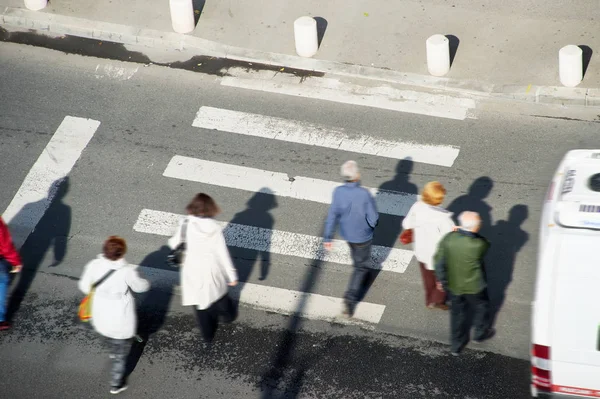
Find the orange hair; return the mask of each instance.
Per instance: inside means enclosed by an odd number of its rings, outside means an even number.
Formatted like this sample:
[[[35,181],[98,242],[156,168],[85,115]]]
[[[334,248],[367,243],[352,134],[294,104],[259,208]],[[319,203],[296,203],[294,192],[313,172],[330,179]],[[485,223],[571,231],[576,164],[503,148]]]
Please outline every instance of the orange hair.
[[[445,198],[446,190],[440,182],[434,181],[426,184],[422,192],[421,197],[424,202],[430,205],[436,206],[441,204]]]

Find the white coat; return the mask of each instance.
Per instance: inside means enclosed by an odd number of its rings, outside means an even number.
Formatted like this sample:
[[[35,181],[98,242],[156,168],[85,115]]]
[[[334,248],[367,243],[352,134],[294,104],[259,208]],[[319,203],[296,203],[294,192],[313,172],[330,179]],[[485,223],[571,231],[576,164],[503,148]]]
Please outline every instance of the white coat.
[[[182,306],[195,306],[201,310],[206,309],[228,292],[228,283],[236,282],[238,278],[237,273],[232,263],[221,228],[213,219],[191,216],[187,216],[188,222],[186,232],[186,249],[181,272]],[[181,243],[181,231],[184,219],[180,222],[175,235],[167,242],[173,250]]]
[[[116,261],[112,261],[99,254],[97,258],[86,265],[78,284],[79,289],[86,295],[90,292],[92,285],[99,280],[111,269],[116,270],[95,289],[92,304],[92,324],[96,331],[106,337],[116,339],[131,339],[136,333],[137,321],[134,296],[131,292],[146,292],[150,286],[149,282],[138,275],[136,266],[128,264],[123,258]]]
[[[441,207],[427,204],[419,199],[411,208],[402,223],[403,229],[413,229],[413,250],[418,261],[425,264],[425,267],[429,270],[434,270],[435,265],[433,259],[440,241],[445,235],[452,231],[455,225],[452,219],[452,213]]]

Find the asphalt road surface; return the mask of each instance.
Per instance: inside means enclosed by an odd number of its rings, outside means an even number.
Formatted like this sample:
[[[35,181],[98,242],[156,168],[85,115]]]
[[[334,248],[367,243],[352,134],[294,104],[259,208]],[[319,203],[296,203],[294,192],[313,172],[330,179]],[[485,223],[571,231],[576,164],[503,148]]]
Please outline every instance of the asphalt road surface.
[[[56,155],[46,147],[64,131],[65,119],[95,126],[75,157],[67,177],[36,202],[26,208],[28,217],[39,213],[41,219],[22,247],[26,271],[13,285],[14,330],[0,335],[0,357],[3,367],[0,382],[1,397],[62,398],[104,397],[108,392],[108,357],[98,336],[75,320],[76,306],[81,297],[75,286],[84,264],[99,253],[103,239],[114,233],[128,238],[128,261],[138,264],[155,285],[152,291],[139,297],[141,329],[148,342],[135,345],[131,358],[130,388],[123,397],[211,398],[216,397],[528,398],[529,372],[528,358],[530,307],[534,285],[538,218],[549,179],[563,154],[571,148],[597,148],[598,123],[518,115],[475,107],[466,120],[428,116],[421,106],[418,114],[349,104],[343,101],[323,101],[301,95],[245,88],[219,73],[188,62],[183,70],[149,63],[151,59],[132,54],[133,63],[70,54],[18,44],[0,43],[0,160],[0,210],[14,205],[24,181],[42,182],[52,174],[35,166],[42,154]],[[410,201],[426,182],[439,179],[448,189],[447,205],[455,212],[473,208],[484,215],[484,232],[494,244],[489,261],[500,306],[496,338],[478,347],[471,345],[458,359],[448,355],[448,313],[425,310],[416,261],[375,272],[363,302],[371,306],[362,322],[350,325],[334,320],[311,320],[327,310],[327,304],[342,296],[351,270],[347,264],[316,259],[297,243],[311,246],[320,235],[328,204],[310,198],[321,198],[317,181],[339,182],[338,168],[346,159],[355,159],[362,168],[362,185],[407,194],[401,201]],[[180,306],[175,273],[164,265],[166,235],[157,220],[166,220],[165,213],[181,214],[192,195],[203,190],[214,196],[224,211],[217,220],[241,225],[228,243],[243,286],[239,320],[219,330],[216,346],[209,353],[201,346],[191,311]],[[421,144],[433,145],[440,156],[423,155],[413,161],[324,145],[328,136],[322,127],[354,137],[410,143],[412,152]],[[398,250],[389,254],[389,263],[397,254],[399,265],[409,249],[396,243],[402,211],[383,214],[374,244]],[[232,170],[225,178],[204,173],[203,181],[196,181],[193,167],[185,166],[177,178],[166,172],[176,156],[191,162],[218,162],[217,171]],[[306,182],[304,188],[277,195],[244,187],[245,183],[260,184],[256,171],[268,171],[274,187],[283,187],[282,177],[291,183]],[[291,126],[314,135],[301,137],[299,142],[265,137],[263,133],[276,126]],[[309,291],[314,305],[311,309],[286,308],[285,300]],[[223,128],[232,118],[218,118],[221,109],[246,118]],[[76,140],[72,138],[59,153],[68,158]],[[245,180],[231,180],[241,167],[249,168]],[[253,134],[230,132],[255,123]],[[279,314],[303,311],[307,318]],[[246,82],[261,71],[248,71]],[[218,127],[197,126],[209,120]],[[271,242],[263,249],[264,233]],[[457,156],[446,166],[450,153]],[[318,144],[308,146],[306,137]]]

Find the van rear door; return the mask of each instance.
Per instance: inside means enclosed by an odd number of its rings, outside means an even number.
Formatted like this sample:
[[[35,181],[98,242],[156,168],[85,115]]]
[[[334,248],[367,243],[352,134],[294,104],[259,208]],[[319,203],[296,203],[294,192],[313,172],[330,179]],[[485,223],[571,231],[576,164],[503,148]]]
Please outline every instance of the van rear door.
[[[574,393],[585,396],[600,397],[600,255],[600,231],[585,229],[574,229],[562,228],[563,235],[556,241],[557,273],[555,282],[555,293],[554,310],[551,323],[553,332],[550,353],[553,390],[568,393]]]

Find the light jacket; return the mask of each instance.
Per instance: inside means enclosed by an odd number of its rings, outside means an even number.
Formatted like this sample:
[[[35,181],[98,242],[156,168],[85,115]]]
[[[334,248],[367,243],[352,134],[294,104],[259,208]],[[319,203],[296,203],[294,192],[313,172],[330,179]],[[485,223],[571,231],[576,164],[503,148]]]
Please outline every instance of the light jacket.
[[[89,294],[93,284],[98,281],[110,270],[116,270],[96,288],[92,301],[92,324],[96,331],[106,337],[116,339],[130,339],[136,334],[137,322],[135,302],[132,292],[146,292],[150,286],[149,282],[138,275],[137,266],[128,264],[123,258],[116,261],[112,261],[99,254],[98,257],[87,264],[78,284],[79,289],[85,294]]]
[[[368,190],[360,186],[360,182],[348,182],[334,190],[332,201],[325,224],[324,237],[325,242],[331,241],[334,234],[336,225],[339,220],[340,228],[340,233],[343,239],[350,243],[363,243],[373,239],[373,232],[378,223],[379,217],[374,198]]]
[[[229,254],[221,227],[212,219],[189,216],[186,231],[186,248],[181,273],[182,306],[195,306],[201,310],[209,307],[228,292],[228,283],[237,281],[238,277]],[[175,235],[167,242],[173,250],[181,243],[181,231],[184,219],[180,222]]]
[[[22,261],[20,256],[14,245],[10,234],[7,226],[0,216],[0,259],[4,258],[10,265],[15,266],[21,265]]]
[[[439,248],[435,257],[436,263],[436,277],[442,284],[445,290],[450,292],[455,295],[476,294],[482,291],[486,286],[485,272],[483,259],[490,245],[488,241],[478,234],[466,231],[461,230],[447,234],[440,243]]]
[[[413,250],[418,261],[425,264],[425,267],[429,270],[434,270],[435,264],[433,259],[439,243],[442,238],[448,233],[452,231],[455,225],[452,219],[452,213],[441,207],[429,205],[419,199],[411,208],[402,223],[403,229],[413,229]]]

